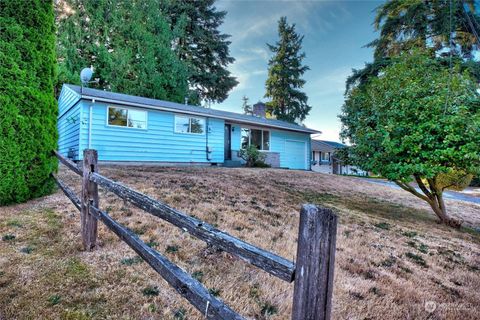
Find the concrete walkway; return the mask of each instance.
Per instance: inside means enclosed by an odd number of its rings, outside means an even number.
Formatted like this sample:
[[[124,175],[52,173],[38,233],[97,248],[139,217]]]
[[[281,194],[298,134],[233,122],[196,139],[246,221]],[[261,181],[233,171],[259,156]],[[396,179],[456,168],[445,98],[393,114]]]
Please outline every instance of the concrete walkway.
[[[447,199],[457,200],[469,202],[477,204],[480,204],[480,197],[462,192],[450,191],[445,191],[444,194],[444,198]],[[397,185],[393,182],[386,180],[379,179],[375,179],[361,178],[363,180],[367,182],[391,187],[395,189],[399,189],[403,190]],[[421,191],[417,186],[416,189],[417,191],[421,192]]]

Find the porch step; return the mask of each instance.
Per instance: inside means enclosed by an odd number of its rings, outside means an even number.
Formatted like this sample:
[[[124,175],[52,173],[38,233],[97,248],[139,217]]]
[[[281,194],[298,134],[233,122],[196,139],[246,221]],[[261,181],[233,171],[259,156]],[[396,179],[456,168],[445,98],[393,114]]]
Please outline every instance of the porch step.
[[[241,167],[242,165],[241,161],[235,160],[225,160],[223,164],[224,167]]]

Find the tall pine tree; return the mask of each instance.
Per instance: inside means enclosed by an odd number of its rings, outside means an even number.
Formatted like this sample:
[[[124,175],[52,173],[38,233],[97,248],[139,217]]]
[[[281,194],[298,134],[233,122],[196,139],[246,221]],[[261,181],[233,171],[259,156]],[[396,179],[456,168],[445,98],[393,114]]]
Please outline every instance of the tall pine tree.
[[[183,102],[189,91],[187,81],[189,74],[187,65],[179,60],[172,49],[173,36],[168,22],[162,12],[157,0],[134,0],[130,1],[118,0],[64,0],[57,3],[57,13],[58,35],[57,50],[59,62],[59,79],[57,88],[64,82],[78,83],[80,69],[93,65],[95,72],[94,77],[99,79],[98,88],[153,98]]]
[[[480,81],[480,67],[474,58],[474,53],[479,50],[480,17],[477,13],[479,7],[478,2],[471,0],[431,1],[415,0],[389,0],[378,7],[373,25],[375,30],[379,32],[379,37],[366,46],[374,49],[374,62],[366,64],[364,68],[353,71],[352,75],[348,78],[346,85],[347,92],[358,85],[364,84],[372,77],[376,77],[381,69],[389,65],[392,57],[415,48],[425,49],[429,48],[435,51],[440,60],[443,60],[445,65],[450,65],[450,54],[456,62],[460,62],[463,69],[467,69]]]
[[[190,72],[189,84],[196,95],[197,101],[203,101],[208,103],[224,101],[228,96],[229,91],[239,83],[226,67],[235,61],[230,55],[229,48],[230,43],[230,35],[224,34],[219,31],[226,15],[226,11],[218,11],[214,5],[215,0],[204,0],[200,1],[190,0],[162,0],[163,12],[168,14],[172,30],[176,38],[175,50],[179,58],[188,64]]]
[[[245,94],[242,98],[242,109],[244,114],[248,115],[252,115],[253,113],[253,108],[251,104],[249,104],[249,99]]]
[[[54,96],[55,62],[55,34],[53,1],[41,0],[2,0],[0,6],[0,178],[0,205],[23,201],[44,195],[52,191],[54,185],[50,175],[57,167],[57,161],[52,155],[52,150],[56,149],[57,137],[56,122],[57,108]]]
[[[266,103],[267,111],[278,119],[293,122],[306,120],[305,119],[312,107],[307,104],[308,96],[299,89],[303,88],[305,81],[302,76],[310,68],[301,64],[305,57],[305,53],[301,52],[303,37],[298,34],[295,29],[295,24],[289,25],[285,16],[279,19],[278,28],[278,33],[280,38],[275,45],[266,44],[275,55],[269,61],[268,77],[266,83],[266,92],[265,97],[272,100]]]

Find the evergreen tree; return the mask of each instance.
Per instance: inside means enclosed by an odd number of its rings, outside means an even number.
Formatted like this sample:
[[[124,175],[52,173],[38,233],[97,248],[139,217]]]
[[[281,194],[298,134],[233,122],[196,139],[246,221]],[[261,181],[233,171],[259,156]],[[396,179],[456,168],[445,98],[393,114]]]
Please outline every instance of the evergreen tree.
[[[303,66],[302,62],[305,57],[305,53],[301,52],[303,37],[298,34],[295,29],[295,24],[289,25],[285,16],[279,20],[278,27],[279,41],[274,45],[267,44],[274,55],[269,61],[268,78],[266,82],[266,97],[272,99],[267,104],[267,111],[281,120],[292,122],[305,120],[305,119],[312,107],[307,104],[308,96],[300,90],[304,86],[305,82],[301,77],[310,68],[307,66]]]
[[[56,159],[51,155],[56,146],[57,138],[56,123],[57,109],[53,91],[55,75],[55,34],[53,2],[41,0],[2,0],[0,7],[0,178],[0,205],[25,201],[31,198],[42,196],[52,191],[54,185],[50,175],[57,167]]]
[[[95,70],[94,77],[99,79],[98,88],[147,97],[182,102],[188,94],[188,70],[186,64],[180,61],[172,50],[173,35],[157,1],[153,0],[132,1],[114,0],[64,0],[57,3],[58,40],[57,49],[59,64],[59,78],[57,88],[64,82],[78,83],[81,69],[93,65]]]
[[[253,109],[252,105],[249,104],[249,99],[248,97],[244,95],[242,98],[243,103],[242,105],[242,109],[244,113],[244,114],[248,115],[252,115],[253,113]]]
[[[397,55],[412,48],[419,48],[423,49],[430,48],[434,49],[445,65],[450,65],[450,53],[454,58],[454,62],[462,62],[462,68],[466,69],[480,80],[480,71],[477,63],[473,63],[473,53],[478,50],[480,30],[480,18],[477,13],[478,4],[473,0],[430,1],[416,0],[390,0],[378,7],[374,23],[375,30],[380,32],[379,38],[366,45],[374,49],[374,61],[365,65],[363,69],[353,71],[347,82],[347,91],[357,85],[364,83],[371,77],[376,77],[380,69],[387,66],[390,62],[390,57]]]
[[[175,51],[180,59],[188,64],[190,72],[189,85],[194,91],[197,99],[208,103],[224,101],[228,96],[228,92],[239,83],[235,79],[227,69],[228,65],[234,62],[234,58],[230,56],[229,47],[230,43],[230,35],[224,34],[219,31],[226,15],[226,11],[218,11],[214,5],[215,0],[204,0],[200,1],[190,0],[162,0],[163,9],[168,15],[173,33],[176,37]]]

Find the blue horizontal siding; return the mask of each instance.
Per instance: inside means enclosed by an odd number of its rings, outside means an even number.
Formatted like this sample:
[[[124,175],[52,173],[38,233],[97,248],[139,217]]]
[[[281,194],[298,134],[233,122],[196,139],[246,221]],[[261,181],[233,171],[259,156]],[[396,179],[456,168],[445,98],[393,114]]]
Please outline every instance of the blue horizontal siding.
[[[62,155],[67,156],[70,149],[73,149],[75,153],[74,159],[77,160],[80,148],[79,143],[80,131],[81,109],[78,103],[79,97],[74,91],[67,87],[63,86],[58,102],[59,110],[59,114],[57,123],[57,127],[59,135],[58,144],[58,150]]]
[[[63,85],[62,88],[59,98],[58,103],[59,112],[58,114],[58,118],[61,118],[80,98],[80,96],[74,91],[67,86]]]
[[[147,129],[139,129],[111,126],[107,125],[107,104],[96,102],[92,109],[92,126],[90,148],[97,149],[100,161],[150,161],[173,162],[223,162],[224,128],[224,121],[217,119],[208,119],[208,145],[212,148],[211,161],[207,160],[207,134],[184,134],[174,132],[174,113],[161,111],[147,110]],[[82,101],[83,111],[83,118],[81,132],[80,145],[84,148],[89,148],[88,133],[89,112],[90,102]]]

